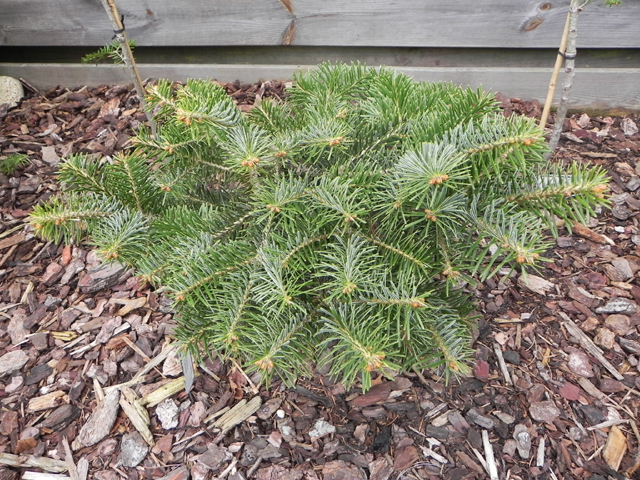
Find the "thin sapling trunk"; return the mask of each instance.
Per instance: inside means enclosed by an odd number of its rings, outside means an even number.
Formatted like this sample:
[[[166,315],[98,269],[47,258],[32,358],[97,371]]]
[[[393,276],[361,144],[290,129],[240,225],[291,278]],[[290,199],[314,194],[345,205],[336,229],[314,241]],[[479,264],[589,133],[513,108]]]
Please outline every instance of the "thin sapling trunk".
[[[540,126],[544,129],[546,125],[556,88],[558,76],[563,63],[566,50],[567,40],[569,31],[570,13],[568,13],[558,53],[550,82],[547,96],[540,121]]]
[[[113,25],[116,39],[120,43],[123,55],[122,55],[125,65],[129,72],[132,79],[142,107],[146,112],[145,91],[143,86],[141,77],[134,59],[122,20],[114,0],[101,0],[103,6]],[[150,113],[146,113],[153,137],[155,137],[156,133],[155,123]]]
[[[563,83],[562,94],[559,108],[558,109],[552,134],[549,143],[549,147],[552,152],[556,149],[558,144],[567,112],[570,93],[572,87],[575,74],[575,65],[578,15],[581,8],[581,0],[571,0],[569,15],[569,28],[565,58],[565,77]]]

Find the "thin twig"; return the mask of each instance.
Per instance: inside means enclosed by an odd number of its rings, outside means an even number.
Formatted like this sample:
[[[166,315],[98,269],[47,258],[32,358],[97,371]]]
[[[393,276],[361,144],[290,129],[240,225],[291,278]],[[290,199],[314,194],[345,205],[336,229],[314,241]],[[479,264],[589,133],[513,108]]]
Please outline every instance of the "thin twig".
[[[498,360],[498,364],[505,379],[505,382],[509,385],[514,385],[504,359],[500,345],[498,343],[494,343],[494,351]]]

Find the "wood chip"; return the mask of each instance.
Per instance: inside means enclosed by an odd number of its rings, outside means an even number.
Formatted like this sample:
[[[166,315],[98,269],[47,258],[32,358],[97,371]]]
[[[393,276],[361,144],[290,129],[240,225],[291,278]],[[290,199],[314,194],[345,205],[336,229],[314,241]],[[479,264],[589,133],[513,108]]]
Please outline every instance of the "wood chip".
[[[16,455],[5,453],[0,453],[0,465],[5,465],[17,468],[36,468],[54,473],[62,473],[68,471],[68,467],[64,461],[52,459],[45,457],[38,457],[31,455]]]
[[[627,449],[627,441],[623,432],[616,426],[612,426],[603,451],[603,458],[605,461],[613,470],[618,471],[619,467]]]
[[[600,244],[608,244],[615,247],[615,242],[608,237],[599,233],[595,232],[581,224],[576,222],[572,222],[572,229],[575,234],[582,237]]]
[[[487,430],[482,430],[482,437],[483,445],[485,453],[485,459],[489,476],[491,480],[499,480],[498,474],[493,447],[490,442],[488,432]]]
[[[60,474],[44,473],[41,472],[25,471],[22,477],[22,480],[72,480],[70,476]]]
[[[144,307],[147,302],[147,297],[138,297],[140,298],[128,299],[112,299],[111,302],[124,305],[114,315],[123,317],[132,311],[140,308]]]
[[[260,408],[262,401],[260,397],[256,396],[248,402],[243,399],[224,415],[214,422],[213,426],[221,429],[220,436],[222,436],[227,433],[230,429],[239,424],[255,413]]]
[[[110,390],[106,395],[104,401],[96,409],[81,429],[72,446],[75,451],[84,447],[94,445],[106,437],[110,431],[115,422],[119,408],[119,402],[120,392],[117,390]]]
[[[63,391],[55,391],[45,395],[37,397],[31,398],[28,403],[27,410],[33,412],[44,410],[51,409],[58,407],[66,396],[66,401],[68,401],[68,397],[66,395]]]
[[[121,390],[121,396],[119,402],[124,412],[129,418],[132,424],[141,435],[144,440],[152,447],[155,445],[153,435],[149,428],[150,422],[150,418],[147,409],[141,405],[136,393],[130,387],[123,387]]]
[[[185,380],[184,376],[173,380],[152,392],[146,395],[140,399],[140,404],[149,407],[149,408],[154,406],[184,389],[185,385]]]
[[[26,235],[23,233],[22,233],[0,240],[0,250],[17,245],[21,243],[26,239]]]
[[[575,339],[579,342],[582,347],[586,350],[594,357],[617,379],[622,381],[624,378],[610,362],[605,358],[601,349],[595,345],[591,339],[562,311],[558,311],[558,314],[562,317],[564,321],[562,324],[571,335]]]

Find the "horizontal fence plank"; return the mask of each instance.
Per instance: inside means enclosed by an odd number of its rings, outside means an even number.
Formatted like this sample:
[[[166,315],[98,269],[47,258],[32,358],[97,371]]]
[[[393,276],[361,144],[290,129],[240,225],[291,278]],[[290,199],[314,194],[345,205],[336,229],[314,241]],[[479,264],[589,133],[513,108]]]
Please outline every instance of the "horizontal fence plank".
[[[467,67],[397,67],[402,71],[421,81],[444,81],[475,88],[480,87],[504,94],[509,97],[518,97],[529,100],[544,101],[551,72],[549,68],[513,68],[499,67],[489,68]],[[572,110],[598,111],[619,114],[640,110],[640,68],[616,68],[577,69],[570,102]],[[70,87],[82,85],[116,84],[129,83],[130,79],[123,68],[110,65],[89,66],[76,64],[16,64],[0,63],[0,74],[25,79],[37,87],[44,89],[59,85]],[[140,64],[140,70],[143,78],[164,78],[183,81],[189,78],[209,78],[224,82],[239,80],[248,83],[264,80],[290,80],[294,71],[310,69],[314,66],[272,65],[216,65],[168,64],[162,65]],[[556,94],[556,104],[559,99],[559,90]]]
[[[291,12],[277,0],[192,0],[185,2],[170,0],[117,0],[130,37],[143,46],[248,45],[292,45],[325,46],[547,48],[558,47],[569,0],[551,2],[536,0],[302,0],[291,0]],[[73,0],[33,0],[18,2],[14,0],[0,0],[0,45],[103,45],[112,37],[111,27],[99,1]],[[606,8],[599,1],[588,5],[580,16],[578,42],[579,48],[640,48],[640,1],[628,0],[618,7]]]

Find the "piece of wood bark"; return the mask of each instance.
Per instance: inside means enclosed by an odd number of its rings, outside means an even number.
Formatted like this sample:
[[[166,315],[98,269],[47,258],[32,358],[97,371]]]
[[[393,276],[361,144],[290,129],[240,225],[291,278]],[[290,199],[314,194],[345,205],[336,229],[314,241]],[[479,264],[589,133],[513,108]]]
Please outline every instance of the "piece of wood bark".
[[[73,444],[73,449],[77,450],[84,447],[94,445],[107,436],[115,422],[119,408],[119,402],[120,392],[117,390],[112,390],[107,393],[103,402],[96,409],[83,426]]]
[[[50,415],[37,425],[38,427],[63,429],[79,416],[81,412],[79,408],[70,404],[64,404],[53,411]]]
[[[243,399],[229,411],[213,423],[213,426],[221,429],[219,436],[223,436],[225,434],[232,428],[248,418],[250,416],[254,414],[260,408],[262,401],[260,397],[256,396],[248,402]]]
[[[494,343],[494,351],[496,355],[500,369],[505,379],[505,382],[509,385],[514,385],[504,359],[500,345],[498,343]]]
[[[482,466],[475,462],[466,452],[460,450],[456,452],[456,454],[459,460],[467,467],[473,470],[478,474],[483,475],[486,473]]]
[[[78,474],[75,462],[74,463],[73,456],[70,446],[66,437],[62,437],[61,441],[63,445],[65,453],[65,463],[67,464],[69,475],[72,480],[79,480]]]
[[[483,445],[485,453],[485,459],[489,476],[491,480],[498,480],[498,474],[493,447],[490,442],[489,439],[488,431],[483,429],[482,432],[482,437]]]
[[[577,222],[572,222],[572,231],[577,235],[600,244],[607,244],[615,247],[615,242],[607,236],[603,235],[592,230]]]
[[[578,377],[577,380],[578,384],[585,390],[585,392],[597,399],[602,400],[606,398],[605,394],[595,387],[591,381],[584,377]]]
[[[627,449],[627,441],[623,432],[616,426],[612,426],[603,451],[603,458],[605,461],[613,470],[618,471],[619,467]]]
[[[129,418],[132,424],[141,435],[144,440],[152,447],[155,445],[153,435],[149,428],[150,420],[147,409],[141,405],[136,393],[130,387],[123,387],[121,391],[121,396],[119,401],[120,405],[125,413]]]
[[[29,471],[25,471],[22,477],[22,480],[72,480],[70,476],[59,474],[43,473],[39,472]]]
[[[68,471],[67,466],[64,461],[57,460],[46,457],[38,457],[31,455],[16,455],[5,453],[0,453],[0,465],[5,465],[18,468],[36,468],[54,473],[60,473]]]
[[[27,410],[31,412],[36,412],[38,411],[52,409],[57,407],[63,402],[65,397],[68,402],[68,398],[63,391],[54,391],[42,396],[31,398],[28,403]]]
[[[624,378],[617,370],[604,356],[602,351],[564,312],[558,310],[558,314],[562,317],[564,321],[562,324],[567,330],[580,344],[589,353],[594,357],[618,380],[622,381]]]
[[[175,379],[152,392],[146,395],[140,399],[140,404],[148,407],[152,407],[158,404],[167,398],[168,398],[184,389],[185,384],[185,380],[184,376]]]
[[[0,468],[0,480],[18,480],[18,472],[15,470],[4,468]]]

